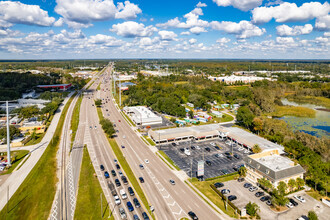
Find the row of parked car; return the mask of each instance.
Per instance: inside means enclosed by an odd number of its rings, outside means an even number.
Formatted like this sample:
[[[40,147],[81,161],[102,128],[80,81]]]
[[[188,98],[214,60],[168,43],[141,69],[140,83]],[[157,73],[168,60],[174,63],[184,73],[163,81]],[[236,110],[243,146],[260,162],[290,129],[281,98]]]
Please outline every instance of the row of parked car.
[[[220,182],[216,182],[214,185],[217,189],[220,188],[224,187],[224,184]],[[230,201],[232,201],[237,199],[237,196],[235,195],[230,195],[226,197],[228,198],[227,199]],[[221,192],[224,196],[225,195],[230,194],[230,190],[228,189],[222,189]]]

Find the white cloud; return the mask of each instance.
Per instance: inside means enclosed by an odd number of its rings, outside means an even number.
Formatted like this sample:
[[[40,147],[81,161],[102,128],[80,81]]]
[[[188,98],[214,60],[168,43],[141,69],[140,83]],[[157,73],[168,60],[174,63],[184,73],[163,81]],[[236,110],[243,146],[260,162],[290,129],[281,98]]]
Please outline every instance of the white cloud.
[[[218,39],[217,38],[216,42],[222,45],[222,44],[226,44],[230,42],[231,40],[229,38],[223,37]]]
[[[294,39],[291,37],[276,37],[276,42],[279,44],[289,44],[294,43]]]
[[[194,38],[190,38],[192,39],[189,39],[189,43],[191,44],[195,44],[197,41],[198,40]]]
[[[61,16],[56,22],[55,21],[53,25],[56,27],[58,27],[63,26],[64,22],[64,20]]]
[[[119,40],[114,37],[106,35],[100,34],[96,34],[98,35],[90,36],[90,39],[88,41],[89,43],[96,44],[101,44],[105,46],[111,47],[115,46],[119,46],[123,44],[124,42],[121,40]]]
[[[316,29],[319,30],[323,31],[326,30],[330,30],[330,16],[329,14],[324,16],[323,16],[316,19],[315,26]]]
[[[19,24],[35,25],[40,26],[51,26],[55,22],[55,18],[54,17],[50,17],[48,16],[48,12],[40,8],[40,6],[36,5],[29,5],[18,2],[5,1],[1,1],[3,2],[0,2],[0,26],[7,26],[8,28],[8,23]]]
[[[222,7],[232,6],[235,8],[237,8],[243,11],[247,11],[257,7],[261,5],[263,0],[212,0],[219,6],[224,6]]]
[[[194,28],[190,28],[189,31],[194,34],[198,34],[197,35],[203,32],[207,32],[204,27],[192,27]]]
[[[236,37],[239,38],[243,39],[252,37],[256,36],[260,36],[264,34],[266,31],[263,27],[261,30],[258,26],[252,24],[250,21],[243,20],[238,23],[226,21],[219,22],[217,21],[213,21],[210,23],[212,28],[216,30],[221,30],[226,32],[227,33],[232,34],[236,34]]]
[[[330,32],[324,32],[324,37],[330,37]]]
[[[286,25],[281,25],[276,27],[277,33],[280,36],[294,36],[308,34],[312,32],[313,28],[314,27],[310,24],[306,24],[303,26],[296,26],[290,27]]]
[[[273,17],[276,22],[288,22],[305,21],[327,15],[330,10],[330,6],[328,2],[322,4],[319,2],[315,2],[305,3],[299,7],[294,3],[283,2],[285,3],[277,6],[265,7],[259,7],[252,10],[252,20],[256,23],[262,23],[269,22]]]
[[[154,33],[153,32],[157,31],[157,28],[153,27],[152,25],[145,27],[145,25],[141,23],[139,23],[132,21],[128,21],[126,22],[112,25],[112,29],[110,29],[110,31],[115,32],[117,35],[127,37],[147,37],[152,35]]]
[[[159,31],[158,33],[160,36],[162,40],[171,41],[176,40],[175,37],[177,37],[177,33],[176,35],[173,31],[169,31],[161,30],[163,31]]]
[[[188,31],[183,31],[185,32],[181,32],[180,35],[188,35],[192,34]]]
[[[115,18],[120,19],[134,19],[138,16],[136,15],[142,13],[142,11],[138,6],[134,4],[129,2],[130,1],[125,1],[125,3],[123,3],[119,2],[117,5],[118,12],[115,14]]]
[[[204,3],[200,2],[197,2],[199,3],[195,6],[201,8],[202,7],[206,7],[208,6]]]

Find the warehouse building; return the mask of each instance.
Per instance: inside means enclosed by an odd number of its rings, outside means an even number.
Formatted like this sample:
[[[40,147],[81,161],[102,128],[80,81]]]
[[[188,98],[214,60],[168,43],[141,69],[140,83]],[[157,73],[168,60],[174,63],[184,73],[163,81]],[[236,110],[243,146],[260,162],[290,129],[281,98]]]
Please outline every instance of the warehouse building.
[[[71,83],[69,84],[64,84],[48,85],[39,85],[36,87],[43,89],[53,89],[65,91],[69,89],[72,85]]]
[[[124,107],[123,110],[131,119],[136,125],[145,126],[162,124],[162,117],[159,116],[154,113],[147,108],[143,106],[136,106],[132,107]]]

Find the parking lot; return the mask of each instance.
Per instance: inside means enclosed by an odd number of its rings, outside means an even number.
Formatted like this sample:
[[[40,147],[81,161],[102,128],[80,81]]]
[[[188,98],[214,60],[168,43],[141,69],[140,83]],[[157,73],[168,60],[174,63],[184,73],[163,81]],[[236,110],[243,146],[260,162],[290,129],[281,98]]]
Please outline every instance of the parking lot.
[[[320,202],[314,199],[308,195],[304,192],[298,192],[290,195],[289,198],[293,198],[299,205],[294,207],[286,210],[280,213],[274,212],[266,203],[260,200],[261,197],[256,197],[255,193],[263,190],[259,189],[251,193],[248,188],[244,188],[243,186],[247,181],[239,182],[236,180],[230,180],[232,181],[225,182],[223,187],[219,188],[219,190],[225,189],[229,189],[230,191],[229,195],[234,195],[238,198],[231,202],[240,209],[244,208],[249,201],[256,203],[260,208],[260,213],[261,219],[284,219],[282,220],[291,219],[297,219],[303,215],[307,217],[308,211],[314,210],[320,219],[326,220],[330,214],[330,208],[326,206]],[[306,202],[302,203],[293,197],[295,195],[299,195],[303,197]],[[268,195],[266,192],[264,196]]]
[[[176,142],[174,147],[172,143],[164,145],[158,146],[158,148],[166,153],[180,169],[186,172],[188,176],[196,177],[197,173],[197,163],[201,160],[210,161],[211,165],[205,164],[204,169],[204,178],[209,178],[224,175],[224,174],[236,172],[236,171],[243,163],[242,159],[249,153],[243,150],[239,151],[239,147],[236,146],[232,148],[223,141],[217,140],[198,142]],[[229,160],[227,157],[226,152],[231,152],[233,149],[233,155],[238,155],[239,159],[232,157]],[[185,148],[189,148],[191,155],[187,155],[181,150]],[[221,149],[216,149],[216,147],[211,145],[211,142],[215,144]],[[192,163],[192,174],[191,171],[191,161]],[[209,151],[205,150],[205,148],[209,148]],[[216,156],[218,153],[218,157]]]

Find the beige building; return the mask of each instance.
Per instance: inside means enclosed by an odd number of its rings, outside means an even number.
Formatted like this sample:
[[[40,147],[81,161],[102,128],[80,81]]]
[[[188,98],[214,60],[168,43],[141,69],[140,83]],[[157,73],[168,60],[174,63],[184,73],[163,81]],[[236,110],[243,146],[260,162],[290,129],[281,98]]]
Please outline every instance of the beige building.
[[[268,180],[272,183],[275,188],[281,180],[286,183],[291,179],[303,178],[305,171],[299,164],[295,164],[295,162],[286,157],[281,156],[278,150],[274,150],[264,151],[261,153],[250,155],[242,160],[244,160],[247,171],[246,179],[252,182],[257,183],[259,179],[264,178]]]

